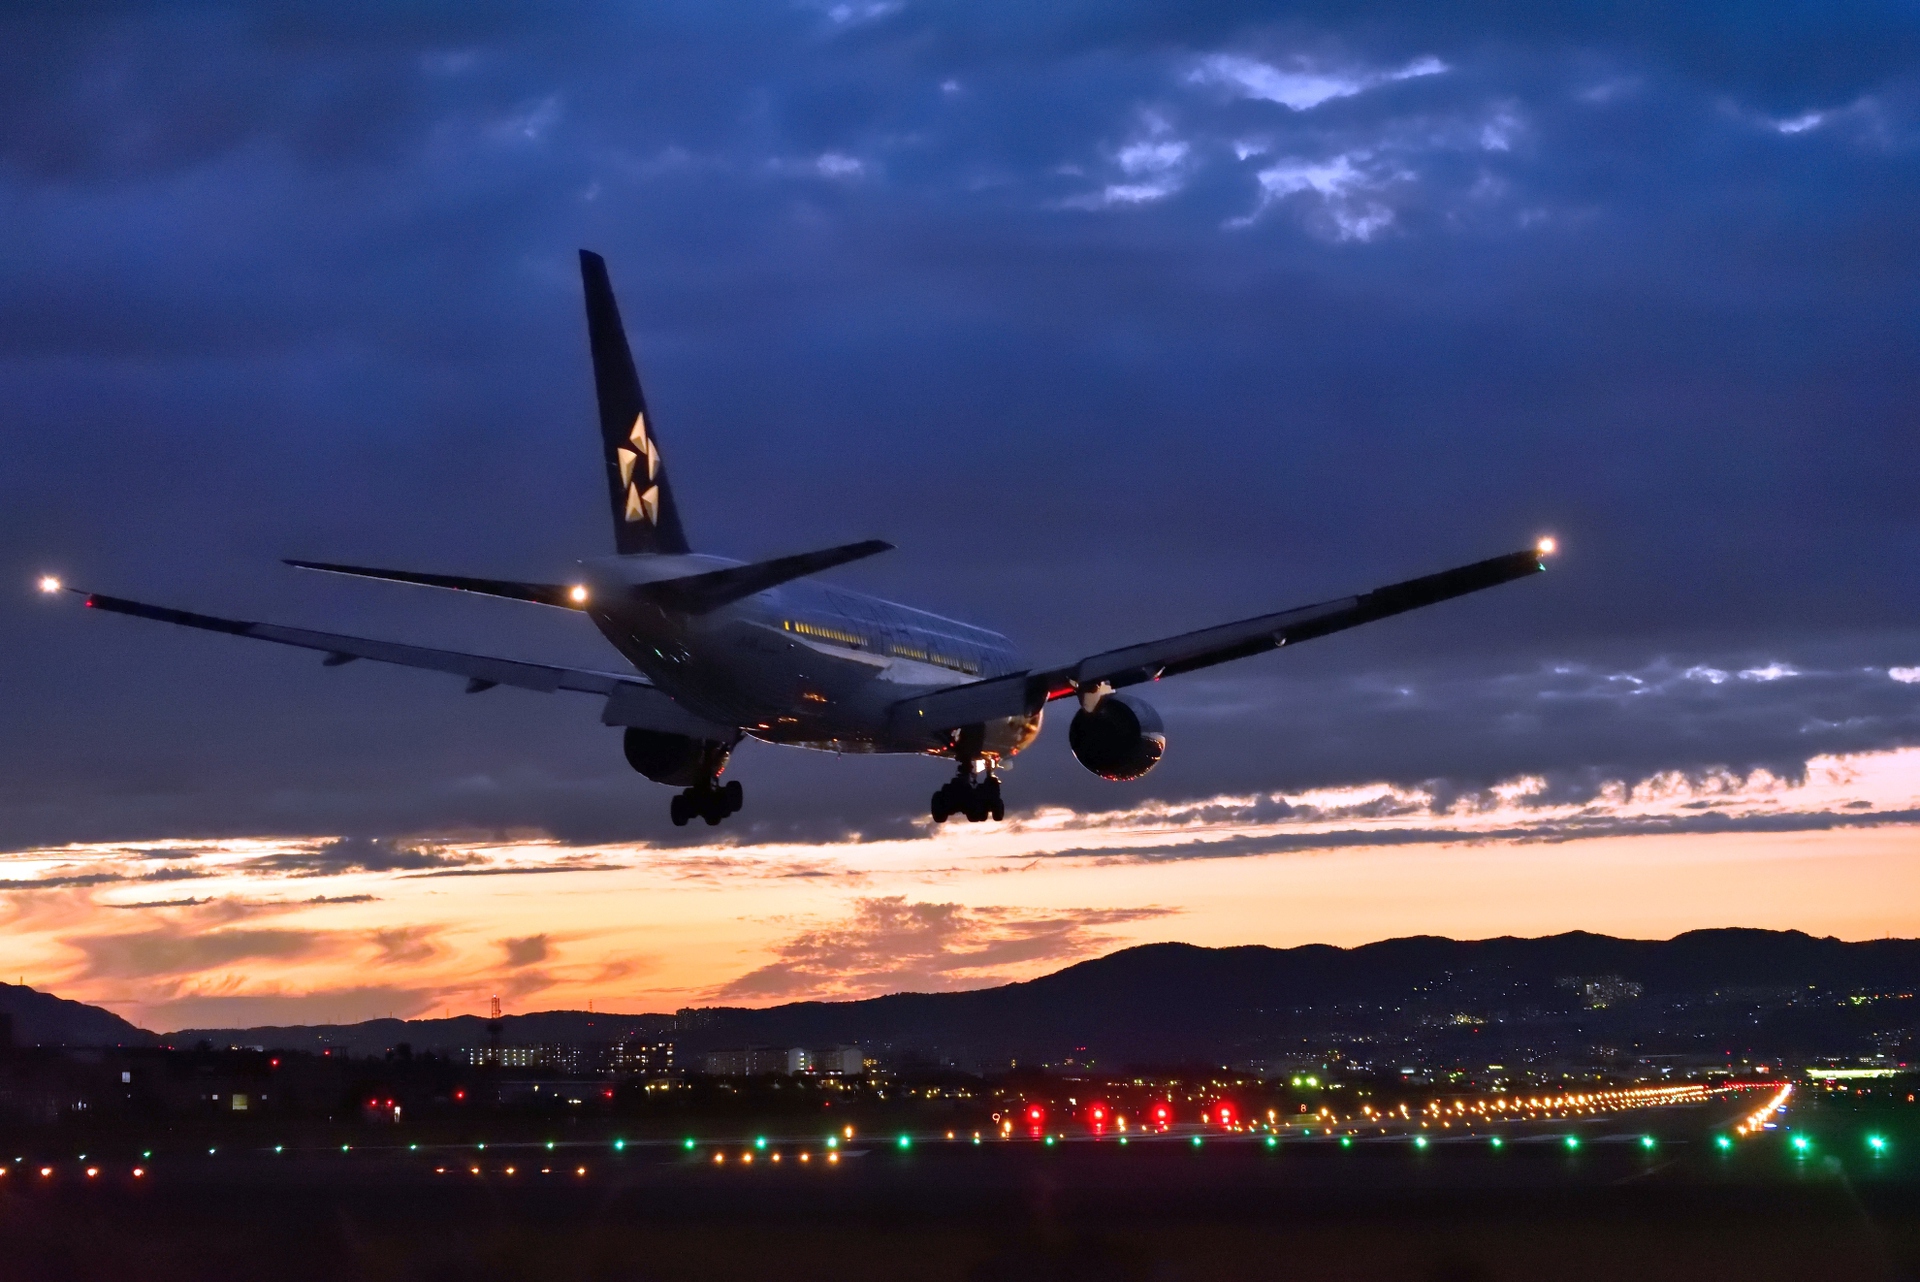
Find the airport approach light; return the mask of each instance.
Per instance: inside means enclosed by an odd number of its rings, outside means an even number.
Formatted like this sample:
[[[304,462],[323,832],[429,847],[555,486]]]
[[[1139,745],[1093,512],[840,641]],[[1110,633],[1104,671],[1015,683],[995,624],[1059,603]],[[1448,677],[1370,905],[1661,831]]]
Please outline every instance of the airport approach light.
[[[38,588],[41,593],[52,594],[60,592],[64,586],[61,579],[52,575],[43,575],[38,581]]]

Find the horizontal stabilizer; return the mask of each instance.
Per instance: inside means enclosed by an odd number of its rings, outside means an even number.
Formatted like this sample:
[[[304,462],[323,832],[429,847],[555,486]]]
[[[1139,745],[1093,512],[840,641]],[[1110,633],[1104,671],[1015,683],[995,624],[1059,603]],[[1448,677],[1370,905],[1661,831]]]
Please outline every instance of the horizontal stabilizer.
[[[285,564],[304,569],[475,593],[577,610],[584,608],[587,597],[584,589],[573,585],[543,584],[396,570],[369,568],[288,559]]]
[[[867,541],[688,576],[652,582],[635,590],[663,607],[688,614],[704,614],[732,602],[801,577],[893,549],[893,545],[881,540]]]

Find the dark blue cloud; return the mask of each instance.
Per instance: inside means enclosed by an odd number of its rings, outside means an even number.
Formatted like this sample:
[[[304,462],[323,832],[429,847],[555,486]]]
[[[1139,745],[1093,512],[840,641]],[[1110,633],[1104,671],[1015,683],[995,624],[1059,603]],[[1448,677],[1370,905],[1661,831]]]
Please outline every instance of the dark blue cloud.
[[[572,250],[590,244],[610,256],[696,543],[747,556],[883,534],[904,551],[841,574],[863,587],[1004,628],[1043,659],[1360,588],[1560,534],[1570,552],[1547,579],[1164,690],[1176,747],[1148,788],[1200,796],[1221,785],[1621,772],[1767,763],[1914,740],[1911,685],[1731,684],[1709,705],[1554,698],[1536,675],[1783,662],[1831,672],[1920,662],[1914,506],[1920,96],[1920,23],[1906,7],[1408,6],[968,6],[828,2],[747,6],[12,6],[0,25],[0,389],[9,466],[0,470],[0,569],[22,586],[45,567],[88,585],[221,611],[513,653],[605,662],[577,621],[290,575],[273,558],[304,555],[535,577],[606,545]],[[12,706],[0,739],[0,841],[251,831],[353,833],[531,825],[579,836],[659,832],[661,797],[626,772],[588,702],[499,692],[475,699],[419,673],[320,672],[297,657],[48,609],[25,597],[0,612]],[[924,762],[826,762],[749,749],[739,758],[762,823],[883,828],[917,812],[933,771]],[[1019,775],[1028,796],[1088,800],[1055,729]],[[1383,672],[1428,691],[1416,714],[1367,702]],[[1202,689],[1237,715],[1189,714]]]

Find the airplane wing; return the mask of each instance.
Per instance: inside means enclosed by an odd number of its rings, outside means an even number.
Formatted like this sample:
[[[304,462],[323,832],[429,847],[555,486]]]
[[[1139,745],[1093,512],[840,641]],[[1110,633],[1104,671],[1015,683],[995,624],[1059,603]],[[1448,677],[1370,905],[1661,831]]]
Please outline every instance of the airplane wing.
[[[326,667],[363,659],[466,676],[469,694],[503,685],[542,692],[568,690],[608,696],[602,720],[605,724],[641,727],[711,739],[737,740],[740,731],[695,718],[641,676],[518,661],[263,623],[227,619],[90,592],[84,602],[90,608],[323,652]]]
[[[1552,540],[1543,540],[1538,546],[1352,596],[1252,618],[1101,653],[1058,668],[1017,673],[943,689],[892,705],[891,723],[896,732],[936,734],[997,717],[1029,715],[1049,701],[1103,686],[1113,689],[1172,676],[1308,640],[1544,571],[1544,558],[1554,551]]]

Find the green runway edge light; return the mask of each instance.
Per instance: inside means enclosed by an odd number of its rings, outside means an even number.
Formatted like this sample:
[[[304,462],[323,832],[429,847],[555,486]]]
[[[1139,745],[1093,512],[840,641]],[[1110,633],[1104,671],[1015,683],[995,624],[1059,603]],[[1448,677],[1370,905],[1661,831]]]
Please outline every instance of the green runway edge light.
[[[1490,1142],[1492,1147],[1496,1149],[1503,1147],[1504,1140],[1499,1136],[1492,1136]]]
[[[1353,1141],[1351,1136],[1342,1136],[1340,1140],[1340,1145],[1343,1149],[1352,1147]]]
[[[1127,1137],[1123,1136],[1119,1138],[1119,1143],[1121,1146],[1125,1146],[1129,1143]],[[977,1136],[974,1142],[978,1143],[979,1141]]]
[[[1417,1149],[1424,1149],[1428,1144],[1427,1136],[1414,1136],[1414,1142]]]
[[[1722,1135],[1715,1136],[1715,1144],[1718,1149],[1724,1152],[1730,1150],[1732,1146],[1732,1141],[1728,1136]]]
[[[555,1148],[555,1142],[550,1140],[546,1142],[545,1147],[550,1151]]]
[[[832,1136],[828,1136],[825,1142],[827,1148],[834,1149],[838,1147],[839,1143],[838,1137]]]
[[[1867,1136],[1866,1144],[1876,1157],[1883,1154],[1887,1146],[1887,1141],[1883,1136],[1876,1134]]]
[[[1192,1146],[1197,1147],[1202,1146],[1203,1140],[1201,1136],[1196,1135],[1192,1137]]]
[[[627,1142],[622,1137],[613,1141],[613,1147],[615,1151],[623,1151]]]
[[[696,1139],[689,1137],[683,1141],[683,1148],[690,1151],[696,1149]]]
[[[753,1144],[757,1150],[766,1150],[768,1142],[766,1136],[757,1136]]]
[[[1265,1140],[1266,1147],[1271,1149],[1276,1148],[1278,1142],[1276,1138],[1272,1136],[1268,1136]]]
[[[1573,1135],[1568,1135],[1565,1140],[1566,1147],[1570,1150],[1574,1150],[1578,1149],[1580,1145],[1580,1141],[1578,1137]]]
[[[1797,1155],[1804,1156],[1809,1147],[1809,1140],[1803,1135],[1794,1135],[1791,1140],[1792,1145]]]
[[[898,1137],[897,1146],[903,1150],[907,1149],[911,1146],[911,1141],[908,1135],[903,1134]],[[1047,1143],[1052,1144],[1050,1136]],[[764,1141],[761,1142],[764,1147]]]
[[[1641,1148],[1650,1150],[1655,1147],[1656,1141],[1654,1137],[1650,1135],[1643,1135],[1640,1140]]]

